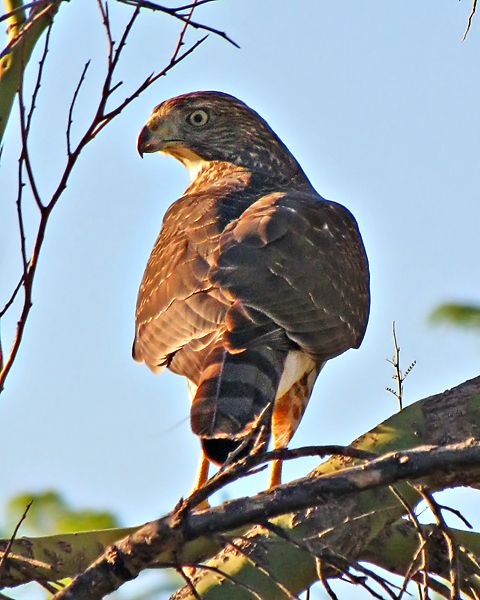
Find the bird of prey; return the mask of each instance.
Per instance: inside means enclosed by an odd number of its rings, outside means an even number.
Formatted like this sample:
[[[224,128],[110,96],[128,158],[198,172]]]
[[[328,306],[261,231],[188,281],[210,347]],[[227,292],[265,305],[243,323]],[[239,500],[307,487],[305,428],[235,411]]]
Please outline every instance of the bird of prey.
[[[201,439],[202,457],[195,487],[200,487],[207,478],[209,461],[221,465],[234,450],[240,455],[271,441],[274,449],[287,446],[302,417],[317,376],[326,361],[360,345],[366,329],[370,304],[368,262],[356,221],[347,208],[319,196],[295,158],[263,118],[239,99],[224,93],[209,91],[184,94],[158,104],[138,137],[139,155],[160,151],[179,159],[190,172],[191,182],[181,197],[169,207],[147,264],[138,295],[133,356],[156,373],[166,367],[187,378],[191,397],[191,428]],[[273,465],[270,487],[280,483],[281,463]]]

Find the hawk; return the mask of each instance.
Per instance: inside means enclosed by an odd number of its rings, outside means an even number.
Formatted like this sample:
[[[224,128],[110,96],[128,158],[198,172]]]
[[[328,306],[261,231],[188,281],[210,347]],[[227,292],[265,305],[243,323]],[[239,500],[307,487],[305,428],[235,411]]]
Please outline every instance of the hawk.
[[[365,251],[355,218],[344,206],[320,197],[294,157],[262,117],[240,100],[225,93],[208,91],[184,94],[158,104],[138,137],[139,155],[161,151],[181,161],[190,172],[191,182],[181,197],[169,207],[149,259],[138,294],[133,357],[156,372],[166,368],[187,378],[191,397],[191,428],[201,439],[202,457],[196,484],[198,488],[207,479],[209,461],[221,465],[233,451],[250,452],[254,444],[264,446],[271,439],[273,448],[286,447],[300,422],[318,374],[326,361],[362,344],[369,313],[369,270]],[[275,463],[272,470],[270,488],[280,482],[281,463]]]

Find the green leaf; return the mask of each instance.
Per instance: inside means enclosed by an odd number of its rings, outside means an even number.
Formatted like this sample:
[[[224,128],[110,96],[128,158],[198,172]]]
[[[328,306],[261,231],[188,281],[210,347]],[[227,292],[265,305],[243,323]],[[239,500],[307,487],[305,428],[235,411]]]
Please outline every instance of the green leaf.
[[[105,529],[118,527],[119,523],[118,519],[110,512],[87,509],[76,509],[70,506],[58,492],[51,490],[37,494],[31,493],[25,493],[17,495],[8,502],[6,508],[6,530],[13,530],[28,503],[33,501],[22,529],[22,534],[33,535],[43,535],[61,531],[65,533],[74,533],[79,531]]]
[[[443,303],[433,310],[430,316],[430,321],[435,324],[444,323],[450,324],[458,327],[462,327],[472,329],[480,329],[480,305],[461,303]]]

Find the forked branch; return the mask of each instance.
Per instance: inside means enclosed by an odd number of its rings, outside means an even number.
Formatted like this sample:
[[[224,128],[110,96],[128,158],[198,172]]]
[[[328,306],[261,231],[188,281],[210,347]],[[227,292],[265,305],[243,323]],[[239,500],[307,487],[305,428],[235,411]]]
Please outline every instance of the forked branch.
[[[36,182],[35,169],[29,147],[29,137],[47,55],[51,28],[49,28],[29,109],[25,106],[23,90],[23,67],[19,86],[20,130],[22,148],[19,160],[17,206],[17,214],[20,237],[20,248],[22,271],[13,289],[0,312],[0,318],[11,310],[23,289],[23,298],[16,329],[8,354],[4,357],[0,351],[0,392],[4,389],[5,382],[18,353],[31,309],[35,275],[51,214],[65,190],[70,177],[83,150],[115,118],[150,86],[184,60],[206,40],[206,36],[194,42],[183,51],[187,29],[191,26],[203,29],[209,28],[190,21],[195,6],[207,3],[201,0],[177,9],[162,11],[181,20],[183,25],[172,53],[164,68],[155,73],[149,75],[122,100],[110,105],[113,94],[123,83],[114,81],[122,56],[143,4],[133,1],[134,9],[121,34],[117,46],[113,40],[112,27],[107,4],[97,0],[108,43],[107,69],[103,80],[101,95],[91,121],[75,145],[72,138],[72,130],[77,100],[86,77],[89,61],[85,64],[70,104],[66,128],[66,161],[53,192],[46,198]],[[35,202],[39,213],[37,228],[32,245],[29,251],[24,226],[25,204],[25,172],[29,191]],[[43,0],[30,5],[35,12],[32,22],[37,22],[39,18],[60,2],[47,2]],[[25,34],[24,28],[13,36],[6,51],[11,52],[13,48]],[[3,343],[0,338],[0,350]]]

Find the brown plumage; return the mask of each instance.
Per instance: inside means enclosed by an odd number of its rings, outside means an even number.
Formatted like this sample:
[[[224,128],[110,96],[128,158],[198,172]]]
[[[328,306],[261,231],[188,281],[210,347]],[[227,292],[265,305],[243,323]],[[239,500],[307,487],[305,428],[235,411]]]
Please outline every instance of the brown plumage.
[[[312,186],[294,157],[262,118],[237,98],[218,92],[194,92],[158,104],[138,139],[139,153],[162,151],[182,161],[192,174],[192,182],[181,197],[168,210],[146,268],[138,296],[133,357],[157,371],[165,367],[188,378],[192,396],[191,426],[200,439],[208,460],[222,463],[243,441],[246,452],[256,438],[266,443],[272,435],[274,447],[286,446],[301,419],[317,375],[325,362],[351,348],[358,348],[364,336],[369,310],[369,279],[367,259],[355,219],[345,207],[322,198]]]

